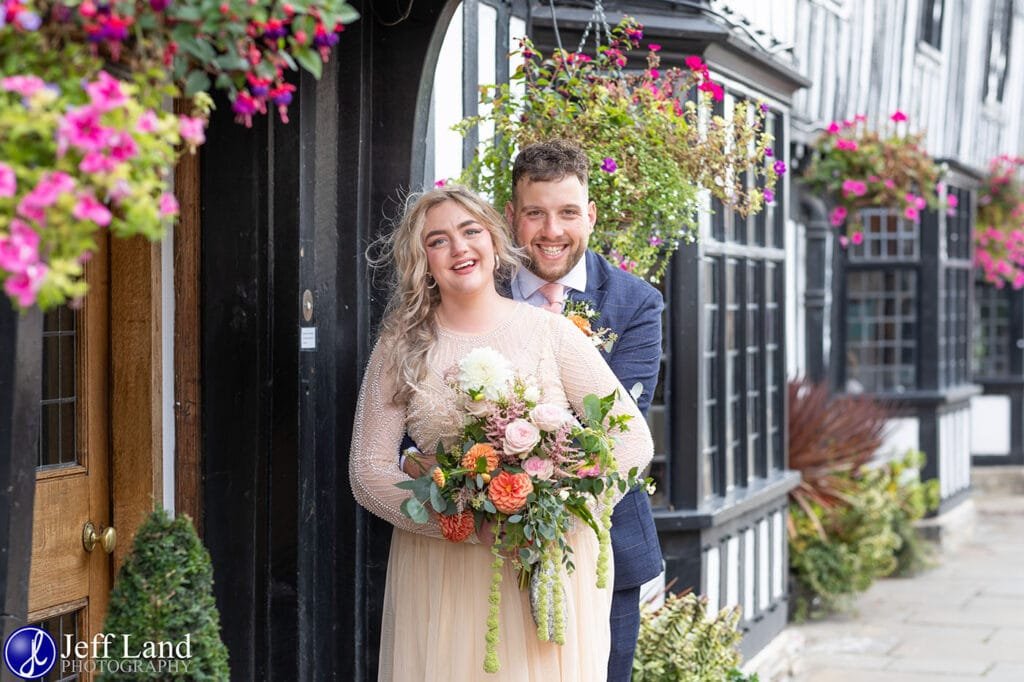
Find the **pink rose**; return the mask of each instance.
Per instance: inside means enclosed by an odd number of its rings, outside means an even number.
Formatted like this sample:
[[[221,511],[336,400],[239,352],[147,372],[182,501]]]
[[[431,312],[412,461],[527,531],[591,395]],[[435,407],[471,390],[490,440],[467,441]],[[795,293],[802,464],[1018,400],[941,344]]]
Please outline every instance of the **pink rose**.
[[[511,454],[520,454],[528,452],[536,446],[540,439],[540,432],[535,425],[523,419],[516,419],[506,426],[503,444],[504,452]]]
[[[523,464],[524,471],[532,477],[541,480],[547,480],[551,478],[554,472],[554,466],[551,460],[545,459],[538,457],[529,457]]]
[[[540,429],[544,431],[556,431],[565,423],[572,419],[572,415],[566,410],[560,406],[548,403],[544,403],[536,406],[529,414],[530,420]]]

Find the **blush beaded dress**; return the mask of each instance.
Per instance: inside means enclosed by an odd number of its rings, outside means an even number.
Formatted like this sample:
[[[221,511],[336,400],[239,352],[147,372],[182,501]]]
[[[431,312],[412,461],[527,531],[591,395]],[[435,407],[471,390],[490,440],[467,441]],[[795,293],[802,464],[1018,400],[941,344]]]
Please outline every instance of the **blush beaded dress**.
[[[385,587],[378,680],[385,682],[448,682],[478,680],[501,682],[592,682],[605,679],[610,642],[609,617],[614,575],[609,571],[606,589],[596,588],[598,542],[592,531],[581,524],[569,536],[576,571],[561,577],[566,596],[566,640],[563,646],[538,640],[530,610],[528,593],[519,589],[514,569],[506,561],[502,583],[498,655],[502,668],[492,675],[483,671],[492,557],[489,545],[478,543],[475,535],[458,545],[443,539],[436,517],[420,526],[401,514],[400,505],[411,493],[394,485],[409,478],[397,466],[397,452],[406,431],[424,451],[433,451],[439,441],[449,447],[457,440],[463,422],[454,391],[444,383],[444,374],[474,348],[487,346],[505,355],[521,376],[533,376],[540,387],[544,402],[556,403],[582,414],[582,397],[591,393],[601,396],[620,391],[612,414],[630,414],[629,430],[619,435],[615,454],[621,474],[648,465],[653,453],[652,437],[637,407],[588,338],[563,316],[518,303],[509,317],[488,334],[464,335],[437,326],[437,342],[429,357],[429,374],[406,405],[393,404],[397,374],[388,371],[380,344],[374,349],[361,387],[350,454],[350,481],[355,498],[362,506],[394,526]]]

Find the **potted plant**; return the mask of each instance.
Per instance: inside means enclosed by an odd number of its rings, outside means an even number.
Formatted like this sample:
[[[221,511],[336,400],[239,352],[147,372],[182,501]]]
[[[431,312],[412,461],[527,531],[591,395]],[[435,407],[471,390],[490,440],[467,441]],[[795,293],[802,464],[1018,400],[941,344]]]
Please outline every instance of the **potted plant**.
[[[119,642],[135,643],[128,653],[142,650],[145,642],[168,642],[173,645],[175,657],[186,652],[173,672],[165,671],[160,679],[203,680],[229,680],[228,653],[220,637],[220,621],[212,591],[213,577],[209,554],[196,534],[190,519],[184,515],[171,519],[162,508],[152,513],[136,534],[132,550],[121,567],[112,593],[103,632],[116,634]],[[131,671],[131,666],[107,665],[106,679],[138,679],[138,673]],[[115,663],[124,651],[124,646],[111,648]]]
[[[590,244],[620,267],[657,282],[664,273],[670,254],[683,242],[692,242],[697,236],[702,189],[708,191],[730,208],[744,214],[760,211],[766,200],[773,201],[776,176],[785,170],[785,163],[772,159],[772,137],[765,130],[766,105],[738,101],[727,119],[709,112],[711,100],[722,100],[724,89],[711,79],[707,65],[697,56],[688,57],[685,68],[661,69],[658,44],[648,44],[647,67],[638,73],[627,72],[628,51],[640,48],[643,27],[628,16],[611,31],[609,44],[600,46],[595,55],[557,50],[546,59],[529,40],[523,40],[518,53],[522,60],[508,84],[484,86],[481,90],[482,115],[464,120],[457,128],[465,134],[473,128],[493,126],[494,136],[485,143],[460,179],[503,206],[510,198],[512,161],[517,149],[536,141],[557,138],[579,141],[591,159],[590,194],[600,198],[601,207]]]
[[[917,223],[924,208],[938,206],[937,190],[941,171],[924,149],[922,133],[910,133],[907,116],[897,109],[890,117],[890,124],[883,129],[870,127],[865,115],[856,115],[854,119],[831,123],[813,145],[814,157],[802,180],[811,189],[826,195],[832,205],[830,220],[834,227],[846,226],[845,234],[840,237],[840,242],[858,244],[863,241],[863,226],[859,211],[864,208],[877,207],[898,210],[904,218]],[[946,199],[948,207],[956,207],[956,197],[950,194]]]
[[[1019,177],[1024,164],[1024,157],[1002,155],[992,161],[978,200],[977,228],[975,232],[975,265],[983,275],[985,281],[1000,289],[1009,284],[1015,289],[1024,288],[1024,185]]]

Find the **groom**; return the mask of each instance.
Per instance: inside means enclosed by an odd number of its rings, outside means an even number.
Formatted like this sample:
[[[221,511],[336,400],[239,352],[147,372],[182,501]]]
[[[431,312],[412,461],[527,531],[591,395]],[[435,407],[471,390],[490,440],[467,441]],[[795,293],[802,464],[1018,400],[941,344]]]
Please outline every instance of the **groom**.
[[[520,151],[513,165],[513,197],[504,210],[516,241],[528,255],[528,269],[520,270],[511,283],[512,298],[560,312],[566,299],[586,302],[600,314],[594,322],[595,328],[609,328],[619,336],[605,360],[628,392],[639,382],[643,389],[637,400],[640,411],[646,415],[658,377],[662,348],[662,311],[664,306],[661,293],[642,280],[613,266],[587,246],[596,220],[596,204],[588,198],[589,163],[586,154],[572,142],[556,140],[532,144]],[[647,494],[641,487],[628,493],[614,508],[611,533],[615,578],[611,615],[611,651],[608,668],[608,682],[628,682],[638,635],[640,586],[661,573],[662,556]]]

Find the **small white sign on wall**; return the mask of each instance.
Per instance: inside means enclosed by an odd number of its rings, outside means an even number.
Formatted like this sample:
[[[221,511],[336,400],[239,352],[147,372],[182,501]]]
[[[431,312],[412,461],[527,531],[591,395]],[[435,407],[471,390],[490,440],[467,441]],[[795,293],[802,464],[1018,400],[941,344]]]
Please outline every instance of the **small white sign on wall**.
[[[981,455],[1008,455],[1010,451],[1011,405],[1009,396],[984,395],[971,398],[971,453]]]
[[[305,351],[311,351],[316,349],[316,327],[300,327],[300,350]]]

